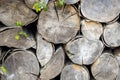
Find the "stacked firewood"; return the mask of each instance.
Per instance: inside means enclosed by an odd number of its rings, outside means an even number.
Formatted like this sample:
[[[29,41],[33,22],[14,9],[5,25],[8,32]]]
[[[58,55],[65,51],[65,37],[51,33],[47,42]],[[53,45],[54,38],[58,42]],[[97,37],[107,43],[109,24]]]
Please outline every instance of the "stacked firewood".
[[[58,1],[60,2],[60,0],[5,0],[0,0],[0,67],[0,79],[3,80],[120,80],[120,15],[119,17],[120,11],[120,0],[65,0],[61,0],[62,6],[58,5]],[[42,5],[36,5],[42,8],[35,10],[35,3]],[[46,11],[42,10],[44,6],[43,3],[45,2],[47,8]]]

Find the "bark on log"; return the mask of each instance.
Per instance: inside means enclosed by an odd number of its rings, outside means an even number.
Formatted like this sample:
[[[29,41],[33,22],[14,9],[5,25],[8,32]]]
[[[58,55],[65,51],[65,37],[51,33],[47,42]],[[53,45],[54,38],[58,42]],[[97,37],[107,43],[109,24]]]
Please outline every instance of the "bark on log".
[[[66,65],[63,69],[61,75],[60,80],[90,80],[89,72],[88,71],[86,67],[77,65],[75,64],[68,64],[70,65]]]
[[[32,36],[28,34],[28,37],[26,38],[23,36],[20,37],[20,40],[16,40],[15,37],[21,30],[21,28],[14,27],[14,28],[7,27],[5,28],[1,28],[0,31],[0,38],[1,36],[0,42],[0,46],[3,46],[12,47],[25,49],[29,48],[35,45],[36,42],[35,41],[33,37],[34,36]]]
[[[21,21],[23,25],[27,25],[35,20],[36,20],[37,15],[25,5],[22,1],[14,0],[0,0],[0,21],[7,26],[16,26],[16,22],[19,21]]]
[[[87,38],[82,37],[81,38],[75,39],[71,41],[68,43],[67,44],[65,48],[66,50],[66,52],[68,56],[74,63],[82,65],[83,64],[87,64],[87,65],[91,64],[100,56],[102,52],[104,47],[103,43],[99,40],[95,41],[85,39]]]
[[[116,58],[119,64],[120,67],[120,47],[119,47],[115,49],[114,50],[114,55]]]
[[[119,71],[119,67],[118,63],[116,59],[112,54],[113,53],[108,52],[104,52],[95,62],[92,66],[91,69],[93,75],[96,80],[115,80],[116,76],[117,76]]]
[[[120,11],[120,5],[119,7],[120,0],[82,0],[81,3],[81,11],[84,16],[89,19],[94,21],[103,22],[107,22],[111,21],[117,17],[119,15]]]
[[[116,47],[120,46],[120,34],[119,36],[120,32],[120,24],[118,22],[114,22],[116,23],[109,24],[105,26],[103,36],[105,42],[108,46],[109,47]]]
[[[52,56],[55,50],[52,44],[42,39],[41,35],[37,34],[37,52],[36,50],[37,57],[41,65],[42,66],[46,65],[48,63]]]
[[[103,32],[103,28],[101,24],[100,23],[88,20],[83,20],[81,24],[82,26],[81,25],[81,30],[83,34],[83,37],[84,35],[87,39],[92,40],[98,40],[102,34]]]
[[[69,40],[75,36],[80,28],[80,19],[77,14],[77,11],[72,6],[68,5],[65,6],[63,10],[63,8],[58,8],[60,7],[56,6],[56,4],[52,2],[51,1],[48,5],[48,9],[49,8],[47,12],[43,11],[41,12],[39,16],[38,25],[37,27],[38,31],[42,36],[42,37],[51,42],[56,43],[65,43],[69,41]]]
[[[7,70],[7,72],[4,76],[3,75],[1,79],[4,80],[36,80],[38,75],[39,75],[39,68],[40,70],[39,64],[36,57],[33,52],[28,51],[24,50],[18,50],[10,53],[13,53],[8,57],[7,58],[3,64],[3,67],[4,65]]]
[[[43,79],[51,79],[55,77],[59,74],[60,74],[60,73],[64,66],[65,57],[64,52],[62,48],[63,47],[61,47],[56,50],[58,51],[56,51],[51,59],[48,63],[49,64],[47,64],[41,69],[41,73],[40,78]]]

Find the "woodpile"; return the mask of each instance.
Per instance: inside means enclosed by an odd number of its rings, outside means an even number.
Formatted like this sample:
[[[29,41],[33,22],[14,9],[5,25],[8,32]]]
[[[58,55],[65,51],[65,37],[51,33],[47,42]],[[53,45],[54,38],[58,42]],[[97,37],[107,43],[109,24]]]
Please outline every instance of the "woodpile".
[[[0,80],[120,80],[120,14],[120,0],[0,0]]]

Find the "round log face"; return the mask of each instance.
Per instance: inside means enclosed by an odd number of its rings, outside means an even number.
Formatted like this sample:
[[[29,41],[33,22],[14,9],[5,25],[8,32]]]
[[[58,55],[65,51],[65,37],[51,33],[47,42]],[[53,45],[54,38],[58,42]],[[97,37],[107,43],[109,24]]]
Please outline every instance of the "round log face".
[[[37,53],[36,51],[37,57],[41,65],[42,66],[46,65],[49,61],[51,58],[54,51],[54,48],[51,43],[48,42],[42,39],[42,38],[38,33],[37,38]]]
[[[0,38],[1,36],[0,42],[0,46],[3,46],[12,47],[25,49],[29,48],[35,45],[36,42],[35,41],[32,36],[28,36],[28,38],[26,38],[22,36],[21,35],[20,40],[16,40],[15,37],[21,30],[21,28],[4,28],[0,30]],[[1,32],[1,30],[2,30],[2,31]]]
[[[60,74],[61,70],[62,71],[64,64],[65,58],[63,49],[61,48],[62,47],[58,48],[56,52],[54,54],[50,61],[47,63],[49,64],[47,64],[41,69],[41,73],[40,78],[42,79],[46,79],[46,80],[54,78],[59,74]]]
[[[104,47],[102,42],[98,40],[96,41],[88,40],[85,38],[80,38],[76,39],[72,41],[69,42],[66,46],[66,51],[69,58],[75,63],[82,65],[83,64],[88,64],[86,65],[91,64],[99,57],[97,56],[100,56],[102,52]]]
[[[5,77],[2,77],[2,80],[7,80],[5,79],[10,80],[35,80],[37,79],[37,75],[39,75],[39,64],[36,57],[35,57],[34,53],[27,51],[15,51],[17,52],[13,52],[6,60],[4,64],[3,62],[3,64],[7,70],[7,73]]]
[[[83,20],[82,23],[82,25],[81,29],[83,34],[87,39],[94,40],[98,40],[102,34],[103,32],[103,28],[101,24],[97,22],[87,20]]]
[[[104,31],[103,36],[106,44],[110,47],[116,47],[120,46],[120,24],[117,22],[114,23],[106,25]]]
[[[92,72],[93,75],[96,80],[115,80],[116,76],[117,76],[119,71],[119,67],[118,63],[116,59],[111,53],[105,52],[96,60],[96,61],[92,66],[91,68]]]
[[[71,65],[66,65],[62,71],[60,80],[90,80],[89,72],[88,71],[86,67],[85,69],[85,67],[74,64],[69,64]]]
[[[81,11],[84,16],[89,19],[100,22],[107,22],[111,21],[116,18],[119,14],[120,12],[120,5],[119,7],[120,0],[82,0],[81,3]]]
[[[13,1],[15,0],[1,0],[0,3],[0,21],[4,24],[8,26],[16,26],[16,22],[19,21],[17,22],[21,21],[23,25],[26,25],[30,23],[36,19],[37,15],[31,10],[22,2],[17,0]]]
[[[42,37],[51,42],[56,43],[65,43],[69,41],[69,40],[75,36],[80,28],[80,19],[77,14],[77,13],[73,7],[68,5],[64,7],[66,8],[62,9],[64,8],[59,8],[52,2],[48,4],[48,11],[46,12],[42,11],[39,17],[38,24],[37,29],[38,27],[38,31],[42,36]]]

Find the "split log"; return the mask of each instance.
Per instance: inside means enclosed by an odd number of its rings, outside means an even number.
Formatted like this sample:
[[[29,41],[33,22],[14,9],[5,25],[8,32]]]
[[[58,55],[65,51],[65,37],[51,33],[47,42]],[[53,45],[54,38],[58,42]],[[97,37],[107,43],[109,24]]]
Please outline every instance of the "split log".
[[[120,11],[120,5],[119,7],[120,0],[82,0],[81,3],[81,11],[83,15],[84,16],[89,19],[94,21],[103,22],[107,22],[111,21],[117,17],[119,15]]]
[[[48,63],[52,56],[55,50],[52,44],[42,39],[41,35],[37,34],[37,50],[36,51],[37,57],[41,65],[42,66],[46,65]]]
[[[39,2],[37,1],[43,2],[43,1],[47,4],[49,0],[40,0],[42,1],[38,0],[24,0],[26,4],[29,8],[33,9],[33,7],[34,3]]]
[[[80,28],[80,19],[78,15],[77,16],[77,11],[74,9],[75,8],[69,5],[67,5],[63,8],[59,8],[55,3],[51,2],[48,4],[48,8],[49,8],[47,12],[43,11],[40,14],[38,22],[38,26],[37,27],[38,31],[42,36],[44,38],[48,41],[55,43],[65,43],[69,41],[69,40],[75,36]]]
[[[7,58],[3,64],[2,64],[7,70],[7,72],[4,77],[3,74],[1,78],[3,80],[36,80],[38,75],[39,75],[39,68],[40,70],[39,64],[36,57],[33,52],[28,51],[24,50],[18,50],[10,53],[13,53],[9,56]]]
[[[120,32],[120,24],[117,22],[114,23],[106,25],[104,30],[103,37],[105,42],[108,46],[109,47],[116,47],[120,46],[120,34],[119,36]]]
[[[63,69],[61,75],[60,80],[90,80],[89,72],[88,71],[86,67],[77,65],[75,64],[68,64],[70,65],[66,65]]]
[[[5,28],[1,28],[0,31],[0,38],[1,36],[0,42],[0,46],[14,47],[17,48],[27,49],[31,47],[36,44],[35,39],[34,41],[33,35],[32,37],[29,33],[27,38],[26,38],[23,36],[20,37],[20,40],[16,40],[15,38],[16,34],[17,36],[18,34],[21,30],[21,28],[14,27],[14,28],[7,27]]]
[[[83,37],[84,35],[87,39],[94,40],[98,40],[102,34],[103,33],[103,29],[102,24],[101,24],[98,22],[96,22],[88,20],[83,20],[81,24],[82,26],[81,25],[81,30],[83,34]]]
[[[27,25],[35,20],[36,20],[37,15],[30,9],[21,1],[17,0],[0,0],[0,21],[7,26],[16,26],[16,22],[19,21],[17,22],[21,21],[23,25]]]
[[[89,40],[83,37],[79,38],[78,38],[71,41],[67,43],[65,47],[66,51],[66,52],[68,56],[74,63],[82,65],[82,64],[86,64],[87,65],[91,64],[100,56],[102,52],[104,47],[103,43],[99,40],[93,41],[94,40]]]
[[[93,75],[96,80],[115,80],[116,76],[117,76],[119,71],[119,67],[118,63],[116,59],[112,54],[113,53],[108,52],[104,52],[95,62],[92,66],[91,69]]]
[[[47,63],[49,64],[47,64],[41,69],[41,73],[40,78],[43,79],[47,79],[45,80],[50,79],[51,79],[55,77],[59,74],[60,74],[60,73],[64,66],[65,57],[64,52],[61,46],[60,48],[58,48],[56,52],[54,54],[50,61]]]

